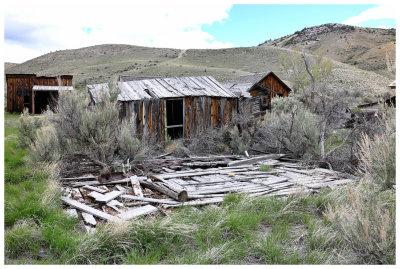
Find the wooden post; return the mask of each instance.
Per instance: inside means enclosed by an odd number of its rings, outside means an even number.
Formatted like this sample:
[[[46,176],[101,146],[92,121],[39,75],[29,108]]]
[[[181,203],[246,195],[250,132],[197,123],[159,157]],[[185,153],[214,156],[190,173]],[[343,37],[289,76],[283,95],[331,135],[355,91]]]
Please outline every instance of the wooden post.
[[[34,92],[32,88],[32,99],[31,97],[32,101],[31,106],[32,110],[32,114],[35,114],[35,90]]]

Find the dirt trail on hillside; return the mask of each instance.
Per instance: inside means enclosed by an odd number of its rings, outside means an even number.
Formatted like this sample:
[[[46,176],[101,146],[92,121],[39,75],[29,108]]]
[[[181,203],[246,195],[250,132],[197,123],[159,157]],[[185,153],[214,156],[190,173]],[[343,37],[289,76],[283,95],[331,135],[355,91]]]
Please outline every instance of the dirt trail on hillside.
[[[187,49],[182,49],[178,55],[178,58],[182,58],[186,53]]]

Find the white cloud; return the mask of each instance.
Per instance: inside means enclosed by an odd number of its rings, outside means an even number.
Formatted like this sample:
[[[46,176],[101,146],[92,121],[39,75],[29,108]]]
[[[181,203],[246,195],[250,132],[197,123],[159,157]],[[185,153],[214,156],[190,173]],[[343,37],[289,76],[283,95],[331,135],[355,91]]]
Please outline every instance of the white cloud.
[[[397,15],[397,11],[395,3],[394,2],[396,1],[391,1],[393,2],[383,4],[366,10],[362,12],[358,15],[350,18],[346,20],[342,23],[352,25],[358,25],[363,22],[371,20],[384,19],[395,19]]]
[[[57,1],[39,0],[35,1],[21,0],[7,0],[5,10],[5,61],[20,62],[53,50],[78,48],[90,45],[116,43],[158,47],[183,48],[211,48],[232,47],[233,43],[221,43],[208,33],[201,30],[202,24],[211,24],[217,21],[221,22],[228,14],[231,4],[225,1],[205,2],[171,1],[155,1],[142,3],[133,1],[114,0],[105,2],[97,1],[89,1],[63,0]]]

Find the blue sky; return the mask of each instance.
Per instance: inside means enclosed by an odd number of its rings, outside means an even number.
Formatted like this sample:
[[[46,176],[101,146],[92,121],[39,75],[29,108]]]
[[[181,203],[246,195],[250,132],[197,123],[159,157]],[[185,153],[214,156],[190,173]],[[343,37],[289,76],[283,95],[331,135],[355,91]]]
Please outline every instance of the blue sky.
[[[156,0],[139,1],[117,0],[57,0],[57,6],[50,0],[5,0],[4,19],[4,61],[20,63],[55,50],[72,49],[102,44],[123,44],[184,49],[195,48],[225,48],[241,46],[255,46],[269,39],[275,39],[310,26],[320,25],[326,23],[342,23],[353,25],[384,28],[395,27],[396,9],[396,1],[380,1],[384,4],[350,5],[292,5],[288,4],[282,5],[262,4],[264,5],[232,4],[234,0],[220,1],[215,0],[191,1],[170,0],[166,1]]]
[[[290,34],[307,27],[329,23],[343,23],[345,20],[355,16],[368,9],[376,7],[379,5],[233,5],[228,12],[228,17],[220,22],[215,22],[211,25],[203,25],[202,29],[214,36],[218,40],[222,42],[231,42],[235,46],[254,46],[268,39],[275,39]],[[359,26],[368,27],[391,26],[395,28],[395,19],[378,19],[365,21],[359,24]]]

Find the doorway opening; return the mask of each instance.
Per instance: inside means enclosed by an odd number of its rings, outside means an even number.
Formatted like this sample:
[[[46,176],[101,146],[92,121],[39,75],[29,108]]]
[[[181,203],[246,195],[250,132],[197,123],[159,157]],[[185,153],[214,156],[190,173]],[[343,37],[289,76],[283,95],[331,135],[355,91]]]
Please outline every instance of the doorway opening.
[[[166,100],[166,116],[165,121],[166,135],[170,137],[172,139],[177,139],[183,137],[183,99],[175,99],[171,100]]]
[[[34,98],[35,106],[35,114],[40,114],[44,112],[47,108],[48,105],[52,111],[57,104],[58,94],[58,92],[54,91],[36,91],[35,94]]]

